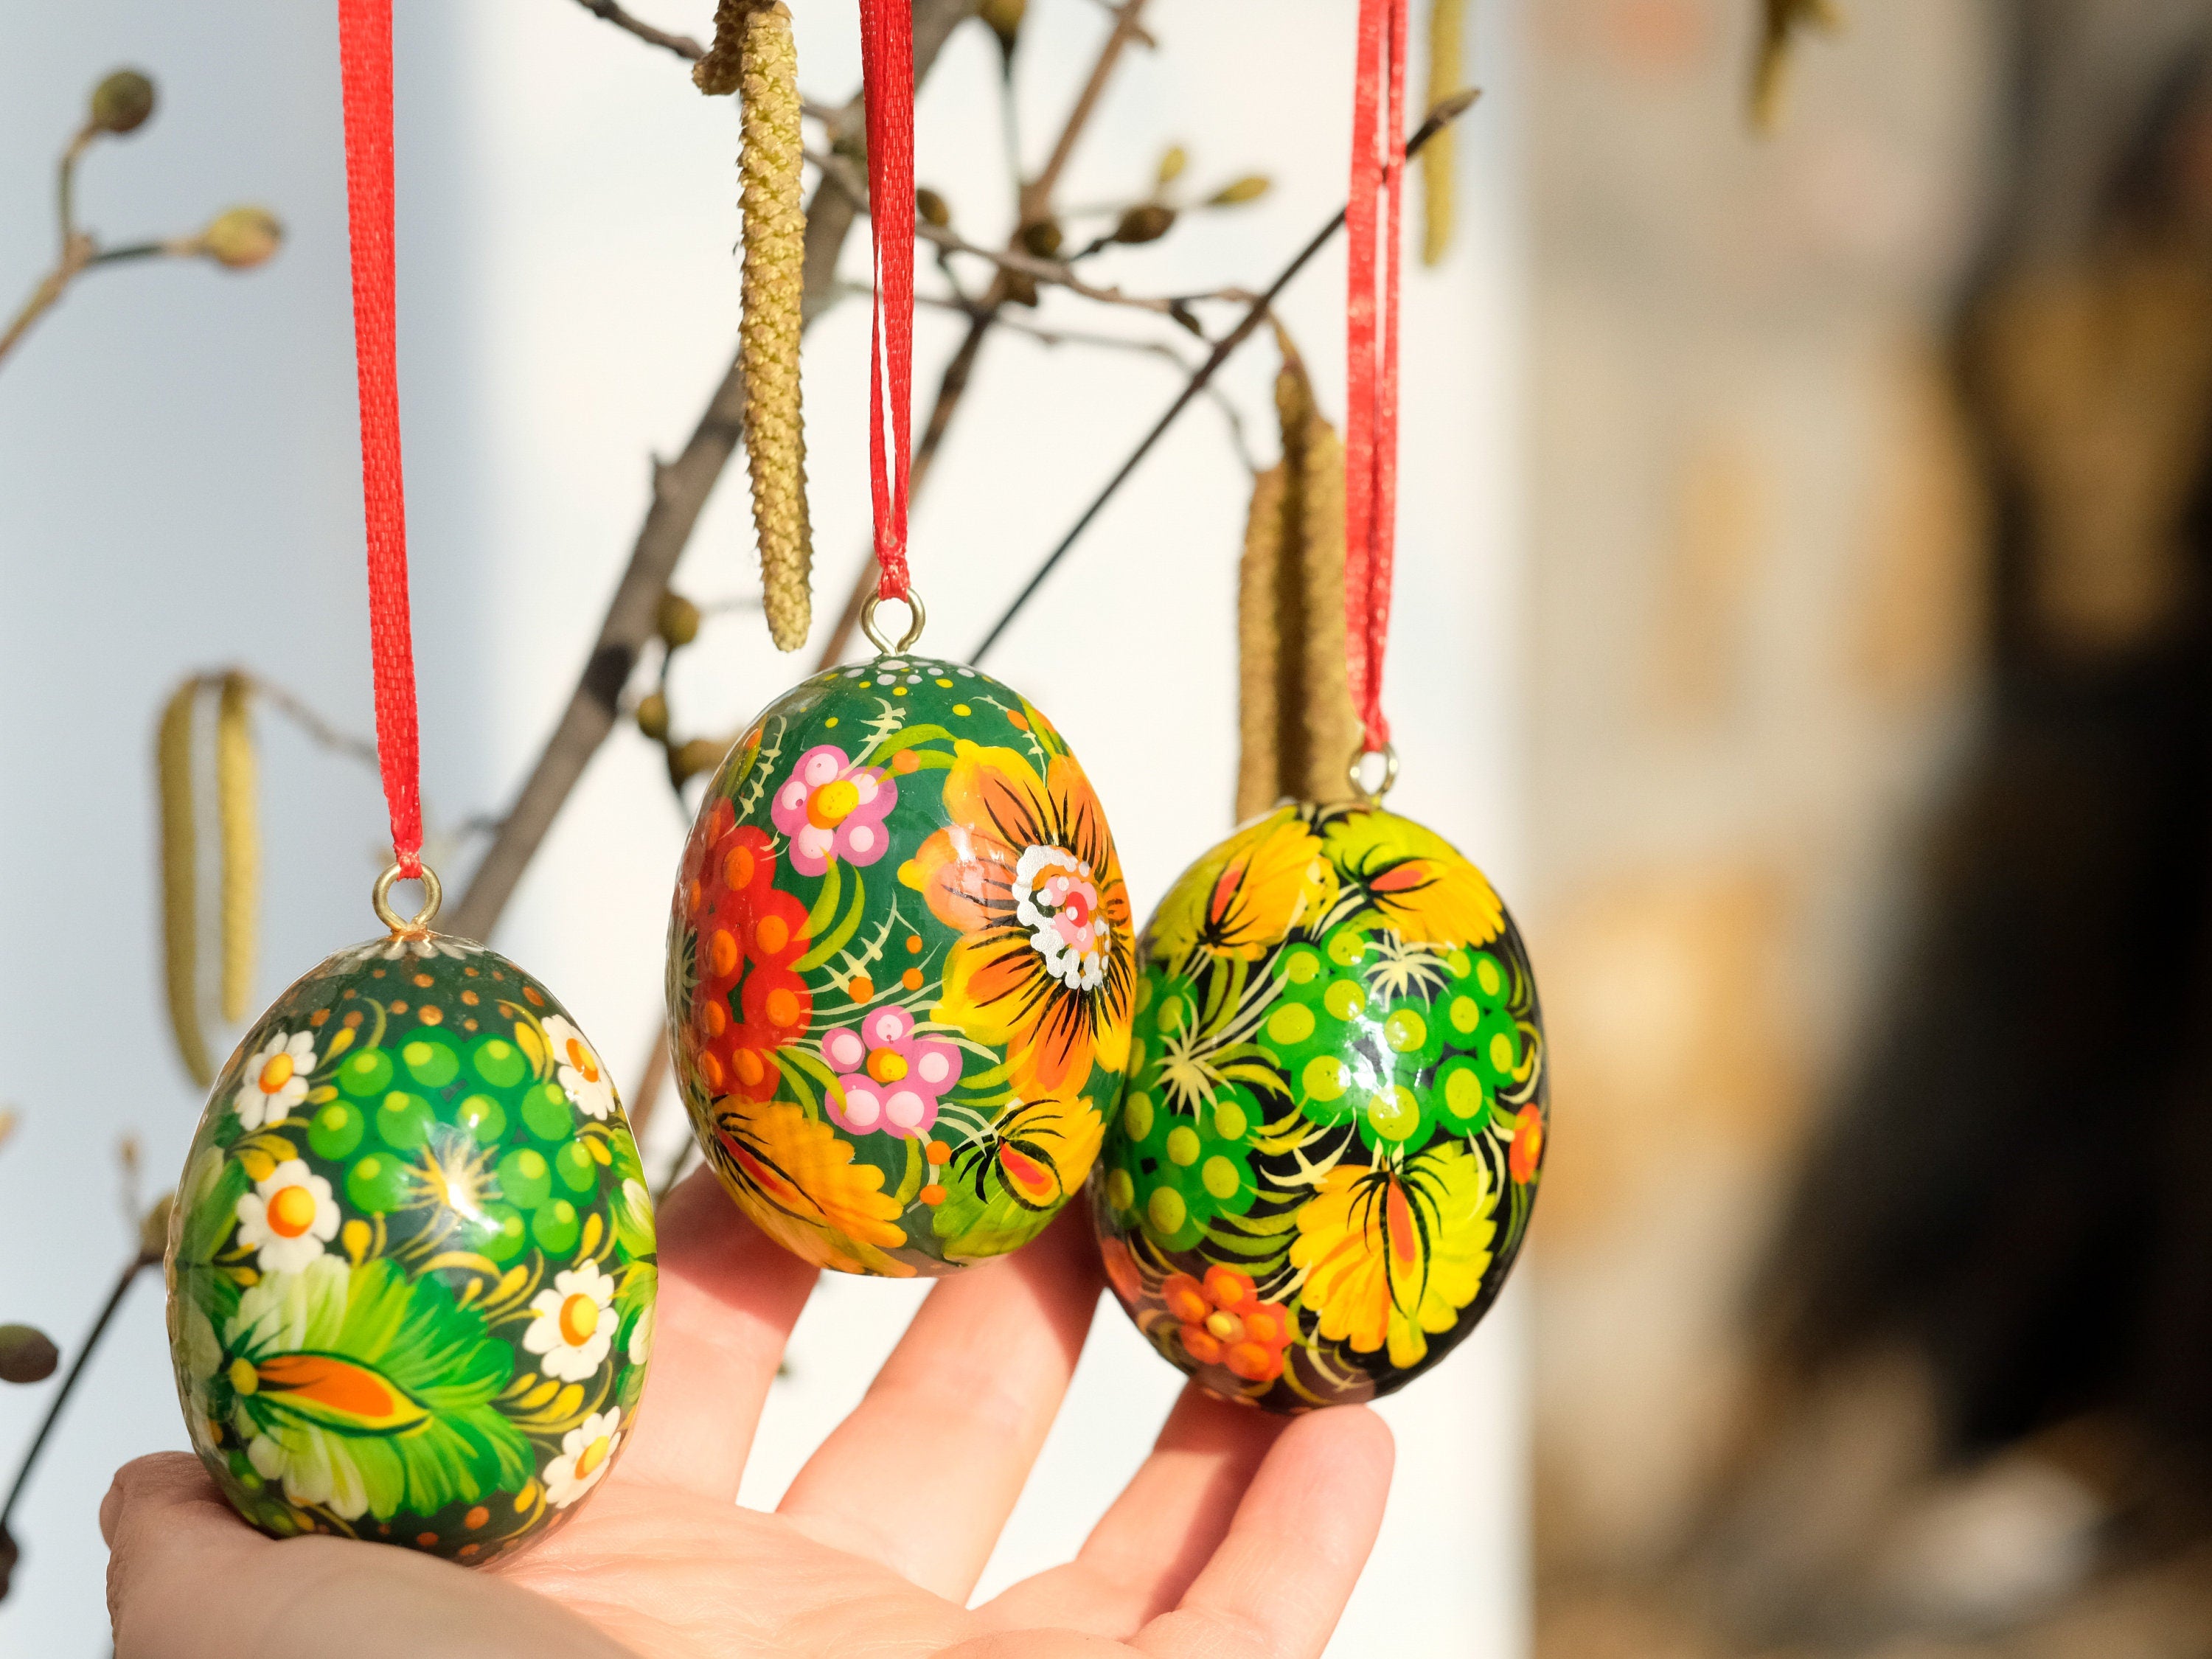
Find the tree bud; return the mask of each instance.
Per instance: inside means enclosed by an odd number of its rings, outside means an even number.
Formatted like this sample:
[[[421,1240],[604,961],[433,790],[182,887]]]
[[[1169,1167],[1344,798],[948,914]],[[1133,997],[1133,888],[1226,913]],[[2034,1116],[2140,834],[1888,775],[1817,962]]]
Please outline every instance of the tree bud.
[[[1271,187],[1271,181],[1267,176],[1254,174],[1242,177],[1224,186],[1206,200],[1209,206],[1225,206],[1238,205],[1253,201],[1266,194]]]
[[[670,751],[667,762],[672,780],[679,786],[692,777],[715,769],[720,763],[730,746],[727,739],[701,738],[689,740]]]
[[[635,720],[641,733],[656,742],[665,739],[669,729],[669,709],[665,696],[658,691],[648,694],[640,702],[635,711]]]
[[[20,1384],[35,1383],[50,1376],[58,1367],[59,1354],[54,1344],[43,1332],[26,1324],[0,1324],[0,1381]]]
[[[146,75],[133,70],[120,70],[108,75],[94,88],[89,101],[88,125],[100,131],[118,135],[131,132],[150,118],[155,106],[155,86]]]
[[[696,605],[679,594],[671,592],[663,595],[659,610],[656,630],[668,648],[674,649],[687,646],[696,638],[701,626],[701,612]]]
[[[1015,48],[1026,9],[1026,0],[982,0],[975,13],[997,37],[1002,52],[1010,58]]]
[[[916,207],[918,214],[924,222],[939,228],[950,228],[951,221],[951,210],[944,197],[934,190],[923,186],[916,190]]]
[[[229,270],[243,270],[258,266],[275,255],[282,245],[283,231],[281,222],[265,209],[251,205],[232,208],[217,217],[201,233],[200,244],[206,255]]]
[[[1173,210],[1157,203],[1141,203],[1130,207],[1123,212],[1110,240],[1116,242],[1133,245],[1146,243],[1158,240],[1170,229],[1176,217]]]

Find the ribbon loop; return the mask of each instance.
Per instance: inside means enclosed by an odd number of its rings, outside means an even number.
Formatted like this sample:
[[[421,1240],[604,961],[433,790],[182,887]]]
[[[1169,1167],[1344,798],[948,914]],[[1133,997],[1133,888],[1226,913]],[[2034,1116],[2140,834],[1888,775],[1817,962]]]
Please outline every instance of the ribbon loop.
[[[1350,188],[1348,206],[1347,403],[1346,426],[1346,605],[1348,671],[1352,695],[1364,726],[1363,753],[1389,750],[1389,727],[1382,707],[1381,691],[1395,560],[1404,95],[1407,27],[1407,0],[1359,0]]]
[[[338,0],[346,165],[378,757],[389,811],[396,867],[403,878],[422,878],[417,712],[410,613],[396,365],[392,0]]]
[[[910,444],[915,219],[914,76],[909,0],[860,0],[874,290],[871,344],[870,457],[875,549],[880,572],[877,592],[878,599],[907,599],[911,590],[907,548]],[[886,434],[886,399],[890,431]]]

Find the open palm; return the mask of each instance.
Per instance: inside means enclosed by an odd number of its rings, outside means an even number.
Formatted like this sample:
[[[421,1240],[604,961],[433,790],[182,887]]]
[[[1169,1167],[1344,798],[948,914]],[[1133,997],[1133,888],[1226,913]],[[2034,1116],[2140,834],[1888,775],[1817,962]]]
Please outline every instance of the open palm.
[[[865,1399],[806,1463],[775,1514],[738,1508],[734,1498],[763,1403],[816,1273],[762,1238],[702,1171],[662,1206],[659,1332],[650,1384],[621,1462],[570,1525],[510,1563],[477,1572],[388,1546],[313,1536],[274,1542],[240,1522],[191,1455],[164,1453],[125,1466],[101,1507],[118,1659],[390,1659],[422,1655],[489,1659],[724,1659],[729,1656],[961,1655],[963,1659],[1066,1659],[1133,1651],[1165,1659],[1285,1659],[1320,1652],[1374,1543],[1392,1463],[1388,1430],[1364,1407],[1337,1407],[1287,1422],[1186,1390],[1149,1457],[1071,1561],[971,1609],[966,1605],[1061,1402],[1100,1294],[1095,1254],[1076,1217],[1065,1217],[1029,1250],[935,1285]]]

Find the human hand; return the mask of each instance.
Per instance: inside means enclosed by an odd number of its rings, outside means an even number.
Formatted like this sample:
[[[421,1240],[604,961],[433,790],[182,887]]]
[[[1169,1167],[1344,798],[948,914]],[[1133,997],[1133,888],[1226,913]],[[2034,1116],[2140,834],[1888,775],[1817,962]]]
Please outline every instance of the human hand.
[[[779,1659],[862,1654],[977,1659],[1285,1659],[1320,1654],[1371,1550],[1393,1461],[1389,1430],[1365,1407],[1338,1407],[1287,1420],[1185,1389],[1150,1455],[1070,1563],[1036,1575],[972,1610],[966,1605],[1055,1417],[1100,1296],[1097,1258],[1080,1215],[1064,1216],[1030,1249],[935,1285],[866,1397],[805,1465],[775,1514],[739,1508],[733,1499],[765,1400],[817,1272],[763,1238],[702,1170],[663,1205],[657,1341],[647,1390],[620,1462],[572,1522],[514,1560],[476,1571],[399,1547],[317,1536],[272,1541],[237,1518],[192,1455],[162,1453],[125,1466],[100,1507],[118,1659]]]

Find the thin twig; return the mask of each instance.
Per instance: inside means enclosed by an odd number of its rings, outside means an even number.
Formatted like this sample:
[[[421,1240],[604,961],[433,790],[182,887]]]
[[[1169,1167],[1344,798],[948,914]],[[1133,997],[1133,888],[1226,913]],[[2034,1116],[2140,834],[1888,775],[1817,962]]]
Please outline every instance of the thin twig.
[[[678,459],[653,469],[652,500],[586,664],[561,719],[451,915],[449,928],[462,937],[483,939],[489,933],[587,763],[614,727],[621,693],[646,642],[654,633],[660,600],[707,500],[739,439],[744,401],[743,374],[734,359]],[[855,214],[843,191],[824,183],[810,200],[805,235],[804,320],[810,321],[836,301],[836,263]],[[976,0],[915,0],[914,28],[915,82],[923,82],[952,28],[972,15]],[[842,113],[854,118],[861,107],[857,95]]]
[[[0,1504],[0,1534],[4,1534],[31,1474],[62,1411],[76,1386],[110,1323],[142,1268],[159,1262],[159,1256],[136,1255],[123,1269],[63,1381],[52,1400],[16,1472],[4,1504]]]
[[[666,50],[684,59],[696,62],[705,57],[705,48],[694,38],[665,31],[641,21],[613,0],[577,0],[579,3],[593,15],[647,43]]]
[[[1165,411],[1039,566],[968,659],[979,665],[1007,628],[1097,516],[1182,413],[1207,386],[1218,369],[1267,317],[1275,299],[1346,223],[1346,210],[1341,209],[1297,253],[1252,304],[1235,328],[1215,344],[1212,352]],[[1479,94],[1471,89],[1438,101],[1403,150],[1408,159],[1472,106]]]
[[[310,739],[325,749],[342,754],[374,768],[379,761],[374,741],[343,731],[333,725],[287,689],[263,677],[248,673],[245,676],[254,692],[294,723]]]
[[[585,9],[645,42],[665,49],[686,61],[697,62],[706,55],[706,49],[695,38],[663,30],[642,21],[611,0],[577,0]],[[830,126],[835,136],[847,113],[842,109],[802,100],[801,113]]]
[[[1010,251],[1022,252],[1018,240],[1024,228],[1048,215],[1051,196],[1124,50],[1138,31],[1139,19],[1147,0],[1118,0],[1115,22],[1064,124],[1044,169],[1019,192]],[[909,471],[908,499],[916,495],[969,385],[982,345],[1011,293],[1006,270],[998,270],[961,345],[945,372]],[[876,580],[874,560],[864,558],[836,622],[817,661],[824,669],[842,659]]]
[[[1073,345],[1151,356],[1170,363],[1188,376],[1196,371],[1186,356],[1167,343],[1086,331],[1050,327],[1012,317],[1001,311],[994,326],[1049,347]],[[1219,410],[1230,430],[1233,446],[1248,470],[1259,471],[1257,458],[1251,450],[1242,412],[1218,386],[1208,385],[1205,393]],[[917,294],[917,305],[974,316],[978,306],[969,299]],[[847,286],[855,295],[872,296],[874,290],[866,284],[854,283]]]

